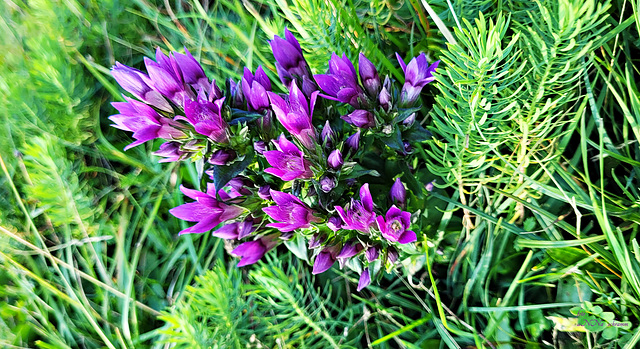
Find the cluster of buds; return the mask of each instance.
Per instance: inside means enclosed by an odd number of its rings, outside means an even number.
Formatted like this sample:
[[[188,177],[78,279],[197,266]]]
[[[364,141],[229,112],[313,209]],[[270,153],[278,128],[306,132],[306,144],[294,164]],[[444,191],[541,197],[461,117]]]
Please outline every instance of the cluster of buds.
[[[412,216],[402,174],[386,181],[380,175],[383,169],[367,167],[363,159],[373,157],[407,164],[411,159],[411,143],[425,140],[429,133],[416,121],[422,88],[433,79],[432,74],[438,62],[428,66],[425,54],[412,59],[407,66],[398,55],[398,60],[405,74],[404,86],[397,88],[389,77],[381,78],[375,66],[362,53],[358,57],[358,71],[346,56],[331,55],[328,73],[314,76],[295,37],[286,29],[284,39],[277,36],[271,42],[278,76],[287,89],[286,93],[274,92],[267,72],[260,66],[253,72],[246,67],[241,81],[228,80],[224,91],[206,77],[204,70],[188,51],[167,56],[158,49],[155,61],[145,58],[147,73],[118,63],[111,72],[119,84],[135,98],[124,97],[126,101],[113,103],[119,114],[111,116],[116,128],[132,132],[135,140],[126,149],[160,137],[165,141],[155,153],[164,162],[190,159],[212,166],[205,174],[206,192],[182,187],[181,191],[192,201],[169,210],[176,218],[196,223],[179,234],[212,232],[214,236],[229,240],[235,247],[231,253],[241,258],[238,267],[255,263],[284,240],[301,237],[308,239],[308,250],[314,257],[313,274],[323,273],[338,262],[341,268],[346,266],[360,273],[358,291],[369,285],[385,269],[391,268],[399,258],[399,245],[414,243],[418,239],[412,228]]]

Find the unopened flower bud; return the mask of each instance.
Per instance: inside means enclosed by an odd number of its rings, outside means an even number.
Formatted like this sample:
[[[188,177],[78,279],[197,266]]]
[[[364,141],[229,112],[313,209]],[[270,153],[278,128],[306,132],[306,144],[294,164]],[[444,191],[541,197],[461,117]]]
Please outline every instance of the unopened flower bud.
[[[383,87],[379,94],[378,100],[383,109],[388,112],[390,108],[391,96],[389,92],[386,87]]]
[[[340,218],[335,216],[333,216],[329,218],[326,224],[331,230],[335,232],[341,229],[342,225],[342,222]]]
[[[340,151],[336,149],[336,150],[332,151],[327,160],[328,162],[329,167],[336,170],[340,168],[343,164],[344,163],[341,152]]]
[[[321,138],[323,143],[328,147],[332,147],[333,145],[333,141],[335,138],[335,134],[331,127],[328,120],[326,122],[321,132]]]
[[[361,81],[365,88],[368,94],[373,97],[377,96],[381,86],[380,78],[379,78],[377,70],[373,64],[360,52],[359,59],[359,73]]]
[[[335,187],[337,183],[335,178],[331,176],[325,176],[321,178],[320,183],[321,190],[326,193],[330,192]]]
[[[266,151],[267,147],[266,143],[263,141],[258,141],[254,142],[254,150],[259,154],[263,154],[264,151]]]
[[[399,254],[398,256],[398,251],[393,247],[389,247],[388,250],[387,254],[387,258],[388,262],[392,265],[397,261]]]
[[[354,153],[359,149],[360,138],[361,132],[359,129],[356,133],[348,137],[346,141],[345,140],[345,145],[347,149],[347,151],[353,154]]]
[[[377,259],[379,255],[379,251],[377,247],[373,246],[371,247],[369,247],[365,252],[365,256],[367,260],[367,261],[371,262]]]
[[[432,181],[430,182],[425,185],[425,189],[430,192],[432,191],[434,187],[434,182],[436,181]]]
[[[265,186],[261,186],[258,191],[258,195],[261,199],[266,200],[271,200],[271,196],[270,192],[271,188],[269,185],[263,185]]]
[[[360,109],[356,109],[356,110],[349,114],[340,117],[348,123],[360,128],[371,128],[376,125],[374,116],[370,111]]]
[[[408,116],[405,120],[402,121],[402,124],[408,127],[412,126],[416,119],[416,115],[417,114],[413,113],[412,114]]]
[[[226,165],[235,158],[235,152],[231,150],[226,150],[222,149],[214,152],[208,161],[210,163],[214,165],[219,165],[223,166]]]
[[[406,190],[403,184],[400,180],[401,179],[397,178],[391,188],[390,192],[390,196],[393,203],[403,207],[406,205]]]

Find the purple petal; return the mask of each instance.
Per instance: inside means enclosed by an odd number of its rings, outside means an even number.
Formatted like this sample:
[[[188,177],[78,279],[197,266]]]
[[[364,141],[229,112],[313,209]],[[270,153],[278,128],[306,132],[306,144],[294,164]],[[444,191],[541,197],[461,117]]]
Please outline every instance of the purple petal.
[[[369,185],[370,184],[366,183],[361,187],[360,191],[360,195],[361,201],[365,209],[369,212],[373,212],[373,202],[371,194],[369,189]]]
[[[316,258],[313,268],[312,273],[313,275],[322,273],[331,268],[331,267],[335,262],[335,260],[331,253],[327,251],[321,251]]]
[[[417,237],[415,233],[415,232],[407,230],[402,234],[398,240],[398,241],[400,244],[404,244],[411,243],[417,241]]]
[[[357,289],[358,292],[370,285],[371,281],[371,277],[370,275],[369,268],[365,268],[362,273],[359,280],[358,284]]]

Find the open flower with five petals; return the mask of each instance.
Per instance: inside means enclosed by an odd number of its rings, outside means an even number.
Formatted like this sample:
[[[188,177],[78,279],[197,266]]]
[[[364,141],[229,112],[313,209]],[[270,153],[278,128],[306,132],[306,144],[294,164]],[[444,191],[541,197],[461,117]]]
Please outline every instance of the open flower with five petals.
[[[408,212],[398,209],[394,204],[387,212],[385,216],[378,216],[376,219],[378,227],[383,237],[390,242],[396,242],[403,244],[414,242],[418,239],[414,231],[408,230],[411,224],[410,220],[412,215]]]

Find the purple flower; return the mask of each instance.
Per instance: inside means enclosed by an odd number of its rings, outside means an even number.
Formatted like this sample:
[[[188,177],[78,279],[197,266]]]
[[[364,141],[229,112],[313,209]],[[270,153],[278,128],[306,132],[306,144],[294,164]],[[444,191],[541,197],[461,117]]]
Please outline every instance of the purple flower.
[[[311,78],[311,73],[308,65],[304,58],[302,50],[299,43],[289,30],[285,27],[285,40],[276,35],[270,43],[276,62],[276,69],[281,81],[290,91],[292,82],[297,81],[301,85],[306,96],[311,96],[312,92],[317,90],[317,86]]]
[[[349,104],[356,108],[360,108],[362,103],[366,104],[367,99],[362,89],[358,83],[358,76],[352,62],[343,54],[342,58],[333,53],[329,63],[329,74],[323,74],[315,75],[315,79],[322,90],[326,93],[323,97]]]
[[[224,226],[216,230],[212,234],[213,236],[229,240],[236,239],[242,239],[250,234],[257,229],[254,225],[253,217],[248,216],[245,220],[224,225]]]
[[[315,234],[310,238],[308,246],[309,249],[315,249],[321,246],[326,240],[326,236],[317,234]]]
[[[179,123],[160,115],[152,108],[141,102],[125,97],[128,102],[115,102],[111,104],[121,113],[108,117],[115,123],[113,126],[123,130],[133,132],[133,138],[137,140],[124,148],[126,150],[153,139],[160,138],[171,140],[185,137],[185,134],[180,130],[181,126]]]
[[[171,162],[180,161],[190,157],[191,153],[181,150],[181,143],[179,142],[172,141],[161,144],[158,150],[151,154],[158,156],[165,158],[158,161],[161,163],[166,162]]]
[[[280,122],[291,135],[297,139],[308,149],[314,149],[316,141],[316,133],[312,123],[312,117],[318,93],[314,92],[311,96],[310,103],[294,81],[291,88],[288,101],[283,100],[281,97],[274,93],[268,92],[269,98],[271,101],[271,106],[277,118]]]
[[[207,187],[207,192],[205,193],[181,186],[181,191],[190,198],[197,201],[188,203],[175,207],[168,212],[180,219],[191,222],[198,222],[197,224],[184,230],[179,233],[180,235],[188,233],[202,233],[210,230],[214,228],[222,222],[235,218],[243,212],[243,209],[235,206],[224,204],[216,199],[216,189],[210,182]],[[224,191],[217,191],[221,198],[224,196],[228,197]]]
[[[185,83],[191,86],[197,91],[201,89],[207,91],[214,88],[209,81],[202,67],[185,47],[186,54],[173,53],[173,57],[182,74]]]
[[[183,106],[184,100],[193,98],[193,92],[185,86],[181,71],[174,57],[168,57],[157,47],[156,54],[156,62],[145,56],[144,61],[148,73],[148,77],[142,76],[146,83],[151,86],[157,91],[177,105]]]
[[[222,116],[222,106],[224,102],[224,98],[216,100],[213,103],[209,101],[201,90],[195,102],[186,98],[184,108],[186,117],[178,116],[175,119],[187,121],[194,126],[195,131],[219,143],[228,143],[229,139],[227,133],[228,127]]]
[[[271,187],[268,185],[263,185],[265,186],[261,186],[258,191],[258,195],[261,199],[266,200],[271,200],[271,195],[270,190],[271,192]]]
[[[329,246],[324,248],[318,255],[315,260],[312,272],[313,275],[322,273],[331,268],[331,266],[335,263],[338,253],[340,250],[339,246],[335,245],[333,246]]]
[[[361,132],[359,129],[356,133],[348,137],[346,141],[345,140],[346,152],[347,154],[352,153],[352,154],[356,152],[359,148],[359,144],[360,140]]]
[[[240,267],[252,264],[256,262],[262,258],[267,252],[278,244],[278,239],[271,236],[266,236],[256,240],[250,241],[242,243],[231,252],[231,254],[237,256],[241,257],[241,259],[237,266]]]
[[[303,153],[291,142],[286,139],[284,135],[281,135],[278,141],[274,141],[274,142],[278,150],[266,151],[263,154],[269,163],[273,167],[265,169],[265,172],[272,174],[280,178],[284,181],[290,181],[296,179],[310,178],[314,176],[310,168],[310,162],[304,158]]]
[[[403,184],[400,180],[400,178],[397,178],[391,188],[390,192],[390,196],[393,203],[403,207],[406,205],[406,190]]]
[[[371,262],[377,259],[379,255],[379,251],[378,247],[374,246],[370,246],[365,252],[365,256],[368,262]]]
[[[357,290],[358,292],[370,285],[371,281],[371,278],[369,269],[368,267],[363,270],[359,279]]]
[[[377,97],[380,91],[381,85],[380,79],[376,67],[360,52],[358,66],[359,64],[359,73],[362,84],[369,95],[374,98]]]
[[[214,165],[218,165],[222,166],[226,165],[236,157],[236,153],[232,150],[226,149],[220,149],[216,151],[215,151],[209,159],[208,162]]]
[[[342,222],[340,218],[335,216],[333,216],[328,219],[327,223],[326,223],[328,228],[335,232],[341,229],[342,227]]]
[[[350,258],[356,255],[362,251],[363,249],[363,245],[356,240],[356,241],[347,242],[343,247],[339,254],[335,257],[339,259],[342,258],[347,259],[345,258]]]
[[[393,247],[389,247],[387,251],[387,259],[391,265],[394,265],[397,260],[399,256],[398,251]]]
[[[161,110],[173,113],[173,109],[167,100],[157,91],[156,91],[145,82],[149,79],[147,75],[139,70],[116,62],[116,65],[112,68],[111,73],[121,87],[142,101]],[[147,79],[142,79],[144,75]]]
[[[386,213],[385,217],[379,216],[376,218],[377,224],[384,238],[391,242],[398,242],[402,244],[414,242],[418,239],[415,232],[408,230],[410,226],[411,213],[404,211],[402,211],[394,205]]]
[[[425,185],[425,189],[430,192],[433,190],[434,186],[435,180],[430,182]]]
[[[332,129],[328,120],[325,123],[321,132],[321,139],[324,145],[328,147],[332,147],[336,136],[334,131]]]
[[[314,216],[314,212],[305,204],[299,199],[292,194],[271,190],[271,195],[276,204],[276,205],[263,208],[262,210],[273,219],[281,223],[270,223],[265,226],[276,228],[283,232],[289,232],[298,229],[311,227],[310,222],[320,222],[320,219]]]
[[[342,207],[338,206],[335,207],[339,216],[340,216],[345,224],[343,225],[343,229],[347,229],[356,230],[365,233],[369,233],[369,228],[375,221],[375,216],[372,197],[370,192],[368,182],[360,188],[360,201],[354,200],[353,197],[346,212]]]
[[[232,79],[228,79],[230,98],[230,103],[231,107],[241,109],[243,110],[247,108],[247,102],[243,93],[241,84],[235,83]]]
[[[347,115],[341,116],[342,119],[348,123],[360,128],[370,128],[375,127],[376,124],[374,116],[372,113],[366,110],[358,109]]]
[[[328,157],[327,160],[328,166],[332,169],[336,170],[340,168],[341,168],[344,163],[342,155],[340,151],[336,149],[336,150],[332,151]]]
[[[383,109],[385,111],[389,112],[390,110],[391,96],[389,92],[386,88],[387,87],[383,87],[379,94],[378,100],[380,105]]]
[[[423,87],[436,79],[432,75],[439,63],[439,60],[429,66],[425,53],[413,58],[408,65],[405,65],[404,60],[396,52],[396,56],[405,74],[405,82],[402,89],[400,99],[400,106],[411,106],[419,97]]]
[[[332,176],[323,176],[320,180],[320,186],[322,191],[326,193],[330,192],[335,187],[337,183],[336,179]]]
[[[261,66],[256,69],[255,77],[248,68],[244,67],[244,73],[242,81],[242,90],[244,95],[252,109],[256,111],[261,112],[268,109],[270,105],[267,91],[271,91],[271,82]]]

